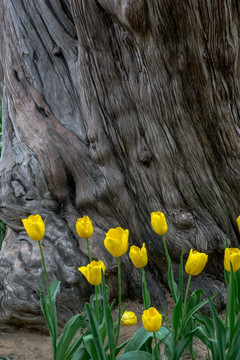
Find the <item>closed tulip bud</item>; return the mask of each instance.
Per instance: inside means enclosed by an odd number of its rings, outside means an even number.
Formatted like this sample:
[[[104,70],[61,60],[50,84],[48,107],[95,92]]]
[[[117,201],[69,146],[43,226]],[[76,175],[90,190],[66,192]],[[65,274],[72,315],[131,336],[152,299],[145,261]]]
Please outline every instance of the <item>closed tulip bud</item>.
[[[84,215],[82,218],[78,218],[76,224],[76,230],[80,238],[90,238],[93,234],[93,226],[91,221],[89,217]]]
[[[161,327],[162,320],[162,316],[154,307],[150,307],[150,308],[144,311],[142,317],[142,322],[144,327],[146,331],[151,332],[157,332]]]
[[[89,283],[96,286],[100,284],[102,279],[101,278],[101,270],[103,270],[104,275],[105,273],[106,267],[102,261],[96,261],[94,260],[86,266],[80,267],[78,269],[85,277]]]
[[[156,233],[160,235],[164,235],[167,232],[168,228],[165,216],[163,213],[158,211],[159,212],[152,212],[151,215],[151,224],[153,229]]]
[[[240,215],[237,219],[238,229],[240,233]]]
[[[224,258],[224,267],[229,273],[231,270],[230,263],[232,264],[233,272],[236,272],[240,267],[240,250],[237,248],[227,248],[225,249]]]
[[[128,229],[124,230],[123,228],[119,227],[115,228],[113,228],[109,230],[106,234],[105,241],[104,239],[104,244],[107,250],[115,257],[119,257],[123,255],[127,252],[128,248],[128,243],[129,231]]]
[[[129,256],[133,263],[136,268],[142,268],[146,266],[148,262],[147,252],[145,247],[145,243],[143,243],[143,245],[141,249],[138,247],[133,245],[130,248]]]
[[[45,225],[40,215],[38,214],[36,215],[31,215],[26,219],[22,219],[22,222],[26,231],[27,231],[28,235],[32,240],[39,241],[42,239],[45,233]]]
[[[128,327],[133,326],[136,324],[137,324],[137,317],[134,312],[130,311],[125,311],[123,315],[122,316],[121,320],[121,324]]]
[[[208,259],[208,255],[204,253],[201,253],[192,249],[191,249],[186,263],[185,266],[185,271],[190,275],[196,276],[197,275],[203,270],[206,264]]]

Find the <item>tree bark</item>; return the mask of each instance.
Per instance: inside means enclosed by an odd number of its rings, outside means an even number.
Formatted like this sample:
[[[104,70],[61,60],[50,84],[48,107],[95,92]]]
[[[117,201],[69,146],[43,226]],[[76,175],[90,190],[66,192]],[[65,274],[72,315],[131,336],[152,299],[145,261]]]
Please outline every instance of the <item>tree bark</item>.
[[[150,227],[150,212],[164,211],[168,223],[167,244],[173,260],[178,263],[183,241],[185,245],[185,258],[190,248],[208,253],[210,259],[205,272],[214,285],[216,275],[221,280],[225,233],[233,246],[238,246],[239,238],[236,219],[239,214],[240,156],[239,85],[240,81],[239,46],[240,9],[237,0],[206,1],[136,0],[0,0],[1,63],[0,67],[3,111],[3,126],[0,189],[0,216],[9,228],[1,251],[0,268],[0,316],[2,326],[44,327],[39,306],[37,275],[42,275],[41,259],[37,244],[28,238],[20,220],[38,212],[46,222],[46,235],[42,243],[50,278],[57,277],[61,282],[61,290],[58,296],[59,321],[62,325],[72,314],[79,312],[92,289],[76,268],[88,263],[85,243],[76,235],[75,224],[77,218],[85,214],[93,220],[94,234],[90,242],[93,258],[104,260],[107,270],[107,279],[114,295],[116,260],[108,254],[103,244],[105,233],[111,227],[121,226],[130,230],[130,244],[140,245],[145,241],[149,256],[147,277],[153,300],[157,306],[164,300],[164,292],[160,285],[166,278],[166,263],[161,239]],[[125,296],[140,296],[140,275],[126,256],[122,258]],[[204,274],[202,285],[207,282]]]

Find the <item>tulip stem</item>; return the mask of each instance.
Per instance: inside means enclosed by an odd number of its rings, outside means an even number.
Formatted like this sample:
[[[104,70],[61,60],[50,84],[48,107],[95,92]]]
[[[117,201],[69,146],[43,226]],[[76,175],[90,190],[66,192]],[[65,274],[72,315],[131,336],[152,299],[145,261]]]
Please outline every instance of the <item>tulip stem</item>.
[[[97,321],[98,323],[99,316],[98,301],[98,295],[97,286],[95,286],[95,303],[96,313]]]
[[[156,334],[154,331],[153,335],[154,334],[155,347],[156,351],[156,360],[160,360],[161,358],[160,349],[159,342],[158,344]]]
[[[120,330],[121,314],[121,276],[120,257],[118,257],[118,320],[117,331],[115,345],[115,351],[118,344],[119,334]]]
[[[188,292],[189,292],[189,288],[192,276],[193,275],[189,275],[187,286],[185,294],[184,304],[183,311],[183,318],[185,315],[186,307]]]
[[[88,238],[86,238],[87,249],[89,258],[89,261],[92,262],[92,260],[89,246]]]
[[[38,241],[39,246],[42,260],[43,267],[45,276],[46,283],[49,296],[49,299],[51,295],[50,293],[50,289],[48,279],[46,268],[44,257],[42,247],[40,241]]]
[[[165,237],[166,236],[162,235],[163,244],[164,246],[165,252],[167,259],[168,267],[172,266],[171,265],[171,261],[168,251],[166,243]]]

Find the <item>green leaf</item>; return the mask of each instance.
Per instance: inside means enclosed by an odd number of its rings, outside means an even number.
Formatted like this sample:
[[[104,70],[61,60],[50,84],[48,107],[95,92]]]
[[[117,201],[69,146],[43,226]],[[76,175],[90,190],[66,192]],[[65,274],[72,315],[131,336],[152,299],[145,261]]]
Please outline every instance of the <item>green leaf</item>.
[[[65,359],[65,355],[67,352],[68,348],[76,333],[79,329],[82,326],[83,322],[82,316],[79,314],[73,317],[69,320],[65,326],[57,344],[56,355],[56,360],[63,360]]]
[[[197,328],[195,328],[195,329],[188,333],[184,335],[182,339],[179,342],[175,350],[174,355],[172,360],[176,360],[180,359],[181,356],[191,340],[192,340],[192,338],[196,332],[197,330]]]
[[[93,335],[91,334],[83,337],[83,341],[85,345],[86,349],[92,360],[96,360],[100,359],[98,353],[98,351],[95,345]],[[80,358],[76,359],[79,360],[79,359]]]
[[[213,318],[215,324],[217,343],[218,341],[218,347],[219,359],[221,360],[225,360],[226,358],[225,352],[226,350],[226,331],[224,326],[222,322],[217,313],[217,311],[210,297],[206,294],[206,296],[209,302]]]
[[[145,275],[145,271],[143,267],[142,270],[142,292],[143,296],[144,306],[145,309],[149,309],[151,305],[151,298],[147,288],[146,280]]]
[[[169,329],[165,328],[167,327],[162,326],[159,331],[155,333],[157,338],[160,341],[158,342],[163,342],[164,339],[165,341],[165,339],[170,333]]]
[[[92,309],[90,305],[90,304],[87,303],[86,306],[86,311],[93,338],[93,340],[98,356],[97,360],[106,360],[106,358],[102,343],[97,321],[95,314]]]
[[[84,345],[82,344],[75,353],[71,360],[90,360],[90,356]]]
[[[172,324],[174,332],[174,344],[176,341],[177,336],[178,332],[178,329],[181,317],[182,317],[182,296],[180,295],[178,299],[178,301],[174,308],[172,312]]]
[[[168,284],[173,298],[176,305],[178,299],[179,293],[177,286],[176,282],[175,284],[173,273],[172,266],[171,262],[169,262],[168,269]]]
[[[152,360],[152,354],[150,354],[144,351],[133,351],[122,354],[119,358],[118,356],[118,360]]]
[[[230,263],[231,270],[230,275],[228,292],[227,307],[227,312],[229,319],[229,348],[231,348],[231,345],[234,333],[235,321],[235,288],[234,275],[231,262]]]
[[[68,360],[72,359],[73,355],[77,352],[79,348],[84,347],[83,342],[83,337],[82,335],[79,337],[74,341],[71,344],[68,349],[65,356],[64,360]]]
[[[102,270],[102,283],[103,301],[104,315],[106,328],[108,337],[108,342],[110,353],[110,359],[113,360],[114,360],[115,354],[115,344],[114,335],[113,322],[111,312],[108,301],[108,297],[105,280],[105,277]]]
[[[132,352],[141,348],[142,345],[151,337],[153,337],[153,333],[151,332],[147,332],[144,327],[141,327],[134,335],[130,340],[124,351],[124,353]]]

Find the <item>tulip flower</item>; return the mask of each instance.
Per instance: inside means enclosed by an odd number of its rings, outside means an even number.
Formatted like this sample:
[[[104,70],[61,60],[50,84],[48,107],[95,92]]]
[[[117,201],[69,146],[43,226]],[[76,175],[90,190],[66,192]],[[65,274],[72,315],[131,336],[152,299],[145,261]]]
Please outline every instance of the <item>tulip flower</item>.
[[[134,312],[130,311],[125,311],[123,315],[122,316],[121,321],[121,325],[123,325],[127,327],[134,326],[136,323],[137,325],[137,317]]]
[[[36,215],[31,215],[26,219],[22,219],[22,222],[26,231],[27,231],[28,235],[32,240],[39,241],[42,239],[45,233],[45,225],[40,215],[38,214]]]
[[[147,252],[145,247],[145,243],[143,243],[143,245],[141,249],[138,247],[133,245],[130,248],[129,256],[133,263],[136,268],[142,268],[146,266],[148,262]]]
[[[144,311],[142,317],[142,322],[144,327],[146,331],[151,332],[157,332],[161,327],[162,320],[162,316],[154,307],[150,307],[150,308]]]
[[[229,273],[231,270],[230,263],[232,264],[233,272],[236,272],[240,267],[240,250],[237,248],[227,248],[225,249],[224,258],[224,267]]]
[[[78,218],[76,224],[76,230],[80,238],[90,238],[93,234],[93,226],[91,221],[89,217],[84,215],[82,218]]]
[[[85,277],[89,283],[96,286],[100,284],[102,279],[101,278],[101,270],[103,270],[104,275],[105,273],[106,267],[102,261],[96,261],[94,260],[86,266],[79,267],[78,269]]]
[[[204,268],[206,264],[208,259],[208,255],[204,253],[201,253],[192,249],[191,249],[186,263],[185,266],[185,271],[190,275],[195,276],[199,274]]]
[[[159,212],[152,212],[151,215],[151,224],[153,229],[156,233],[160,235],[164,235],[167,232],[168,228],[165,216],[163,213],[158,211]]]
[[[115,257],[119,257],[123,255],[127,252],[128,248],[128,243],[129,231],[128,229],[124,230],[123,228],[119,227],[115,228],[113,228],[109,230],[106,234],[105,241],[104,239],[104,244],[107,250]]]
[[[239,233],[240,231],[240,214],[239,217],[237,218],[237,222]]]

